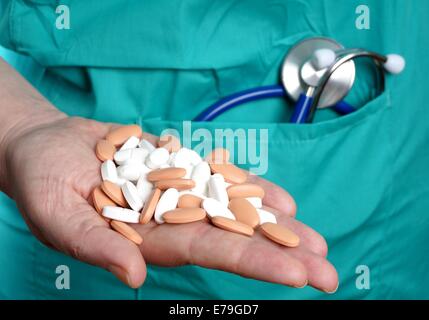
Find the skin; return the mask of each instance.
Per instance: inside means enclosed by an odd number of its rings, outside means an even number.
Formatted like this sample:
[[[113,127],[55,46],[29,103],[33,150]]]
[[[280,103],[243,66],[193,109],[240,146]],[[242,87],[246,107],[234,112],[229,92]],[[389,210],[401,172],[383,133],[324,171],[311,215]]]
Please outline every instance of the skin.
[[[250,180],[261,185],[266,191],[265,206],[276,215],[279,223],[289,227],[301,237],[301,245],[296,248],[285,248],[270,241],[258,232],[251,238],[224,231],[204,222],[181,225],[156,225],[153,221],[145,225],[131,225],[143,236],[144,242],[138,247],[110,228],[107,222],[95,212],[90,202],[90,192],[101,183],[100,162],[95,156],[94,149],[97,142],[117,125],[80,118],[69,117],[61,113],[4,62],[0,59],[0,96],[4,97],[0,103],[0,189],[15,200],[24,219],[35,236],[46,245],[80,260],[109,270],[130,287],[136,288],[144,284],[147,263],[165,266],[176,266],[190,264],[231,272],[247,277],[301,288],[307,284],[326,292],[334,292],[339,284],[335,268],[326,260],[327,248],[325,240],[318,233],[295,219],[296,206],[292,197],[282,188],[255,176],[250,176]],[[145,138],[155,143],[156,137],[145,134]]]

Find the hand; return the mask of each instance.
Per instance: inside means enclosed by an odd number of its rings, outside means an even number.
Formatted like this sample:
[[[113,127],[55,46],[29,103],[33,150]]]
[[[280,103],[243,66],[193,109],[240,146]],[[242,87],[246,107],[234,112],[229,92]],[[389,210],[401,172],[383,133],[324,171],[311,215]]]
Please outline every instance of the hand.
[[[131,287],[138,287],[144,282],[146,275],[146,261],[157,265],[172,266],[191,264],[233,272],[248,277],[299,287],[307,283],[324,291],[334,291],[337,286],[337,276],[334,268],[325,259],[327,249],[323,238],[309,228],[293,219],[295,208],[292,198],[280,188],[261,179],[254,177],[266,189],[268,197],[265,204],[274,208],[280,223],[289,227],[302,238],[299,248],[282,248],[257,233],[251,238],[227,232],[202,222],[183,225],[157,225],[153,222],[146,225],[133,225],[145,239],[140,248],[111,229],[106,221],[100,217],[88,202],[92,189],[100,183],[100,163],[94,155],[95,143],[104,137],[113,125],[77,118],[64,118],[24,130],[9,140],[5,156],[8,194],[15,199],[31,231],[45,244],[85,262],[106,268]],[[155,141],[154,136],[145,136],[149,140]]]
[[[147,262],[164,266],[174,266],[190,264],[232,272],[247,277],[297,287],[302,287],[308,284],[320,290],[331,293],[336,291],[338,284],[338,278],[335,268],[326,260],[327,246],[324,238],[307,226],[294,219],[296,208],[293,198],[284,190],[276,185],[256,176],[249,176],[250,182],[259,184],[265,189],[266,193],[264,200],[265,209],[275,214],[279,224],[286,226],[296,233],[300,238],[300,245],[295,248],[286,248],[272,242],[257,231],[251,238],[221,230],[205,222],[177,225],[162,224],[158,225],[153,221],[146,225],[132,225],[142,236],[144,240],[140,247]]]

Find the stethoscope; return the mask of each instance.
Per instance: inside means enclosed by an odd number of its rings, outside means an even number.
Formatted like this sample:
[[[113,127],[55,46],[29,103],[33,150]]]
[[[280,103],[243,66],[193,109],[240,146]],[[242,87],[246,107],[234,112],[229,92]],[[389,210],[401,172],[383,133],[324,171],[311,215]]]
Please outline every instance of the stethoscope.
[[[266,98],[279,97],[288,97],[296,102],[290,122],[295,123],[308,123],[312,122],[317,108],[331,107],[340,114],[349,114],[357,109],[343,100],[354,84],[356,71],[354,59],[364,57],[371,58],[377,68],[377,90],[380,94],[385,88],[385,71],[394,74],[400,74],[405,66],[405,61],[402,56],[395,54],[383,55],[363,49],[347,49],[332,39],[321,37],[316,37],[301,41],[290,49],[283,62],[281,73],[282,85],[263,86],[246,90],[233,94],[222,99],[212,105],[197,116],[193,121],[210,121],[230,109],[245,103]]]

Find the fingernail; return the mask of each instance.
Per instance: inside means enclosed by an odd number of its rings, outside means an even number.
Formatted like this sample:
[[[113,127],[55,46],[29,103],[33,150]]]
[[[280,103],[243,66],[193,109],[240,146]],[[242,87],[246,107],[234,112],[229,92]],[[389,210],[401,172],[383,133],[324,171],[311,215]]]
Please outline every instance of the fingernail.
[[[294,288],[301,289],[307,286],[308,284],[308,280],[301,286],[293,286]]]
[[[339,282],[338,282],[336,287],[333,291],[329,291],[325,290],[323,291],[328,294],[333,294],[338,290],[339,286]]]
[[[113,265],[108,267],[108,270],[112,273],[121,281],[127,285],[131,287],[131,283],[129,275],[123,268],[116,266]]]

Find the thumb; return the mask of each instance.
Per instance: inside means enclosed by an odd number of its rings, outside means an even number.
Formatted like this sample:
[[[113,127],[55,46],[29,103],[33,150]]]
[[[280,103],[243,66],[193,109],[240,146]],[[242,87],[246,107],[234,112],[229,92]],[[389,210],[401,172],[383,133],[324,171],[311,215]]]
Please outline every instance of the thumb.
[[[56,230],[62,230],[62,250],[75,258],[84,262],[104,268],[110,271],[124,283],[133,288],[137,288],[142,285],[146,277],[146,264],[138,246],[133,243],[118,233],[112,230],[108,225],[90,205],[84,199],[72,206],[76,209],[68,215],[70,218]]]

